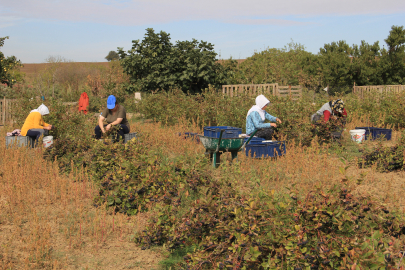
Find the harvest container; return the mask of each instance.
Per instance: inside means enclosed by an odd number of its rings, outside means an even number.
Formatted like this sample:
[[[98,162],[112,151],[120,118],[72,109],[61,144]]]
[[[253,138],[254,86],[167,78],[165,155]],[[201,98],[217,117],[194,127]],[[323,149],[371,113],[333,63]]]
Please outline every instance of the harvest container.
[[[351,130],[349,132],[351,136],[352,141],[359,143],[360,143],[365,140],[365,136],[366,130],[364,129],[359,129],[355,128],[357,129]]]
[[[261,144],[264,140],[264,138],[254,137],[249,141],[249,144]],[[250,138],[245,138],[244,141],[245,142]]]
[[[223,138],[238,138],[240,133],[242,133],[242,129],[241,128],[226,126],[206,126],[208,127],[204,127],[204,136],[208,137],[219,138],[220,132],[222,130],[224,130],[222,137]]]
[[[33,147],[34,143],[34,141],[31,137],[27,136],[6,136],[6,148],[13,147],[13,146],[18,147],[26,146],[27,147]]]
[[[245,149],[245,152],[248,157],[262,158],[271,157],[275,157],[284,155],[286,152],[285,141],[274,141],[276,142],[262,143],[252,144],[248,144]]]
[[[189,132],[185,132],[183,133],[179,133],[179,136],[183,136],[184,139],[189,138],[190,138],[196,141],[196,142],[200,142],[200,140],[197,133]]]
[[[366,141],[370,137],[371,140],[374,140],[378,138],[383,138],[383,137],[387,140],[391,140],[392,134],[392,130],[390,129],[379,128],[373,127],[356,127],[356,129],[364,129],[366,130],[365,137]]]
[[[137,138],[137,133],[127,133],[129,134],[124,134],[124,143],[126,143],[132,139],[135,138]]]

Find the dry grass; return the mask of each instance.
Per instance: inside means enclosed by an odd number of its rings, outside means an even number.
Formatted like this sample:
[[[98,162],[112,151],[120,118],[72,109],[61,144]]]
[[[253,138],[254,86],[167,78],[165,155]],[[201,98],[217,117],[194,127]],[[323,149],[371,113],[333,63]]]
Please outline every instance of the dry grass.
[[[144,226],[147,216],[141,215],[130,218],[124,215],[107,212],[104,208],[93,208],[92,199],[97,191],[84,171],[79,171],[66,177],[60,175],[57,166],[42,160],[42,149],[5,149],[4,138],[0,143],[1,166],[0,164],[0,269],[151,269],[156,268],[161,256],[157,252],[143,251],[129,240],[132,234]]]
[[[132,234],[144,226],[148,216],[144,214],[129,218],[124,215],[110,213],[103,208],[93,208],[92,199],[97,191],[84,170],[78,171],[68,176],[61,176],[55,164],[48,163],[41,158],[42,150],[22,149],[5,149],[3,139],[0,144],[0,223],[0,269],[154,269],[162,257],[159,252],[143,251],[129,240]],[[359,178],[361,173],[367,173],[362,184],[358,186],[356,192],[372,194],[390,206],[403,209],[404,172],[380,173],[373,168],[361,169],[356,165],[355,159],[345,164],[328,147],[314,144],[309,148],[288,144],[286,155],[277,159],[268,159],[260,160],[248,158],[242,153],[239,154],[236,166],[229,166],[230,157],[226,153],[222,167],[215,170],[211,169],[214,176],[232,178],[243,192],[253,193],[260,189],[266,192],[285,192],[288,187],[302,194],[314,190],[316,186],[326,187],[339,183],[343,176],[338,169],[350,164],[345,174],[355,180]],[[198,127],[181,124],[171,127],[163,127],[157,123],[148,123],[136,122],[131,125],[131,130],[136,131],[164,154],[171,157],[183,155],[198,158],[204,155],[205,149],[201,144],[178,136],[179,131],[202,132]],[[376,142],[367,142],[361,145],[351,143],[347,131],[342,139],[345,146],[354,148],[375,146]],[[395,144],[399,137],[399,132],[394,132],[392,141],[383,144]],[[352,129],[351,125],[363,126],[367,123],[360,121],[348,125],[347,130]]]
[[[315,143],[308,147],[304,147],[291,143],[287,145],[287,155],[274,159],[254,159],[246,157],[243,153],[238,153],[238,166],[227,166],[231,160],[230,154],[225,153],[221,159],[223,166],[213,172],[216,177],[225,177],[232,178],[243,192],[252,193],[260,189],[269,192],[286,192],[288,187],[302,194],[312,191],[317,187],[328,187],[340,183],[344,177],[349,177],[354,184],[364,173],[365,176],[361,184],[357,187],[355,192],[359,194],[369,194],[379,199],[389,206],[404,210],[405,199],[402,195],[405,187],[403,180],[405,176],[405,172],[380,173],[374,168],[360,169],[357,164],[357,160],[355,156],[348,160],[340,157],[331,150],[329,145],[321,146]],[[178,132],[202,132],[195,126],[188,126],[181,124],[171,127],[163,127],[159,124],[149,123],[136,123],[130,128],[142,133],[166,154],[170,156],[183,155],[203,155],[205,150],[201,143],[196,143],[189,139],[185,140],[178,136]],[[349,131],[357,126],[367,126],[367,120],[361,119],[348,124],[342,138],[342,144],[346,147],[340,155],[350,157],[354,149],[375,147],[379,142],[375,141],[367,141],[361,144],[351,142]],[[392,141],[380,142],[386,146],[396,145],[400,137],[400,131],[393,131]],[[344,174],[339,171],[349,165]]]
[[[46,69],[47,67],[52,65],[52,63],[25,63],[20,69],[20,71],[26,73],[26,75],[30,75],[35,74],[41,71]],[[109,62],[73,62],[82,65],[97,65],[102,66],[107,68],[109,66]],[[66,62],[69,63],[71,62]]]

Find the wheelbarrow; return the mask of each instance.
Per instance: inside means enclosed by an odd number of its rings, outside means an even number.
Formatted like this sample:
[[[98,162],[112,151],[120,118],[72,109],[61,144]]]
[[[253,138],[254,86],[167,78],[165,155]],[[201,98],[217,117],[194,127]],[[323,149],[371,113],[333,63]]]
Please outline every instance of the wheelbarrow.
[[[200,140],[206,149],[206,154],[210,156],[210,160],[212,161],[212,165],[215,169],[219,166],[220,162],[220,155],[224,152],[231,152],[232,160],[236,158],[239,151],[242,151],[245,147],[246,143],[247,145],[256,133],[257,130],[254,131],[246,142],[244,142],[244,138],[226,138],[222,139],[222,137],[224,130],[221,130],[219,138],[209,137],[201,135],[197,135],[200,137]]]

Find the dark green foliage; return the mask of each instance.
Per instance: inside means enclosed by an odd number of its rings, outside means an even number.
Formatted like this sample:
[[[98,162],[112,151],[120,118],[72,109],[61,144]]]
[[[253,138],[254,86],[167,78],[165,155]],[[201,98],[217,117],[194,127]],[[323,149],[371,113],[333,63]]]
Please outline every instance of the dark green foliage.
[[[11,87],[16,83],[16,79],[11,71],[14,68],[21,66],[21,62],[14,56],[5,57],[3,53],[0,50],[0,82],[1,84],[5,84],[10,87]],[[8,36],[6,37],[0,37],[0,48],[3,47],[5,40],[9,38]]]
[[[403,26],[392,26],[389,36],[385,40],[388,46],[388,50],[383,50],[382,54],[381,65],[382,77],[385,84],[404,84],[405,78],[405,30]]]
[[[296,85],[300,84],[304,86],[310,86],[317,85],[318,81],[319,70],[314,62],[316,62],[314,55],[306,51],[303,45],[292,42],[282,49],[270,48],[264,51],[256,53],[240,64],[236,77],[232,82],[235,83],[249,84],[278,83],[281,85]]]
[[[243,196],[229,183],[215,184],[211,182],[212,186],[204,190],[200,198],[193,201],[186,211],[180,212],[178,207],[168,207],[160,208],[158,215],[152,219],[147,229],[138,235],[137,240],[145,247],[164,244],[171,249],[183,248],[197,245],[194,251],[184,257],[184,262],[179,264],[180,269],[226,269],[230,267],[241,269],[292,269],[297,266],[305,269],[312,267],[325,269],[350,268],[355,263],[369,269],[393,265],[394,260],[390,261],[384,260],[385,254],[393,250],[390,244],[391,237],[402,237],[405,231],[405,224],[401,215],[389,211],[384,207],[368,198],[354,197],[346,187],[336,187],[326,191],[319,189],[299,199],[293,192],[288,197],[262,194],[260,199]]]
[[[351,62],[350,56],[352,55],[352,48],[344,41],[340,41],[338,42],[333,42],[329,44],[325,44],[323,48],[320,49],[319,58],[320,56],[320,67],[322,71],[324,84],[331,87],[336,86],[345,86],[353,84],[352,75],[350,72],[350,68]]]
[[[108,61],[119,60],[119,55],[118,53],[114,51],[110,51],[106,57],[104,58]]]
[[[269,48],[261,52],[255,53],[240,65],[236,65],[232,60],[224,61],[224,65],[231,68],[229,81],[234,84],[267,83],[277,83],[281,85],[301,85],[318,91],[328,86],[331,90],[330,94],[343,93],[348,93],[355,82],[357,86],[368,85],[381,85],[404,84],[405,72],[405,30],[403,26],[392,26],[390,33],[385,41],[389,50],[381,49],[378,42],[371,45],[362,40],[360,45],[351,46],[342,40],[325,44],[316,55],[305,51],[304,46],[291,42],[283,49]]]
[[[216,55],[212,44],[203,41],[199,42],[194,39],[191,41],[178,41],[173,45],[170,40],[170,35],[163,31],[156,34],[152,28],[148,28],[144,38],[141,43],[139,40],[133,40],[132,49],[126,53],[121,49],[118,50],[121,59],[121,63],[125,73],[129,75],[131,84],[131,90],[144,91],[169,90],[173,88],[179,88],[186,92],[199,92],[210,84],[218,87],[226,81],[226,69],[215,61]]]
[[[378,41],[371,45],[362,40],[360,46],[353,45],[351,70],[352,76],[353,81],[358,85],[380,85],[384,83],[380,75],[379,68],[379,58],[381,58],[380,46]]]
[[[378,170],[385,172],[400,170],[405,170],[405,132],[403,132],[400,141],[397,145],[390,147],[383,147],[381,143],[377,148],[370,150],[364,151],[362,156],[359,160],[359,165],[362,167],[368,167],[376,165]]]

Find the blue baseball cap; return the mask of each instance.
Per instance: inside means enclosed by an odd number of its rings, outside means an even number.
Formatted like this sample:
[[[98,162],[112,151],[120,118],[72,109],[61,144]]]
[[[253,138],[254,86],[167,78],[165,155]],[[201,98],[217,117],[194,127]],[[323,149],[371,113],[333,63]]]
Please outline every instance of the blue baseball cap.
[[[116,105],[116,97],[114,95],[110,95],[107,100],[107,108],[110,109],[114,109],[114,108]]]

